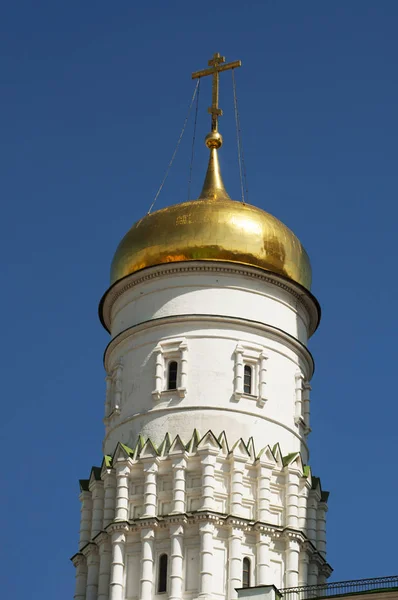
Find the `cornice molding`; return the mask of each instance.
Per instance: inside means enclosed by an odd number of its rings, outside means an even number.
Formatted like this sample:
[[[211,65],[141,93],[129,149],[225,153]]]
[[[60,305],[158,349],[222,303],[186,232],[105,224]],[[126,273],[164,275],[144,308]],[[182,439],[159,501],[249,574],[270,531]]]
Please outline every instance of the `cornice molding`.
[[[125,292],[141,283],[165,276],[198,272],[219,273],[230,275],[240,275],[274,285],[293,295],[300,304],[304,307],[310,318],[309,331],[310,336],[314,333],[319,324],[321,311],[320,306],[315,297],[305,288],[289,279],[277,274],[265,271],[259,268],[216,261],[187,261],[187,262],[164,264],[144,269],[129,275],[112,285],[104,294],[99,304],[99,315],[101,322],[107,331],[110,332],[112,307],[118,298]]]
[[[132,326],[124,330],[111,340],[107,346],[104,353],[104,364],[105,370],[110,368],[108,363],[110,355],[116,347],[130,337],[143,331],[162,326],[176,323],[201,321],[233,325],[238,325],[262,331],[277,340],[282,342],[301,357],[308,364],[308,379],[311,379],[315,369],[315,364],[311,353],[304,345],[291,335],[280,329],[269,324],[243,318],[219,315],[205,314],[183,314],[157,318],[142,322]]]
[[[140,518],[122,522],[114,521],[107,526],[106,532],[111,533],[118,531],[136,533],[143,529],[163,529],[179,524],[183,526],[198,524],[205,522],[213,523],[217,527],[228,528],[226,529],[237,528],[245,532],[256,532],[268,534],[272,541],[283,540],[297,540],[300,544],[302,549],[307,552],[312,562],[316,562],[325,573],[331,573],[332,569],[324,558],[302,531],[289,527],[277,526],[264,522],[250,520],[236,515],[220,513],[206,510],[193,513],[183,513],[167,515],[163,517]],[[92,541],[81,551],[70,559],[74,562],[79,558],[90,553],[89,546],[97,546]]]

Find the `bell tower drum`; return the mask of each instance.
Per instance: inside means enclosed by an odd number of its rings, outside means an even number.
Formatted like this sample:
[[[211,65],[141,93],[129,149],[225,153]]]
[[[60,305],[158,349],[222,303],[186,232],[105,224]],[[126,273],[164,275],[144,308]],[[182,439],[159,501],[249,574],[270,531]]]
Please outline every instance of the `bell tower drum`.
[[[306,343],[319,324],[320,306],[310,291],[311,273],[309,258],[297,237],[275,217],[252,205],[230,199],[222,179],[218,155],[223,141],[218,129],[219,72],[240,67],[240,61],[227,64],[218,53],[209,62],[209,68],[193,74],[193,78],[213,75],[211,130],[205,140],[210,152],[208,168],[200,198],[152,212],[133,225],[119,244],[112,262],[111,285],[100,302],[100,319],[112,337],[105,351],[106,386],[104,456],[101,465],[92,469],[89,479],[80,481],[82,507],[79,551],[72,559],[76,567],[76,600],[152,600],[165,594],[172,600],[216,599],[235,600],[237,588],[273,584],[278,588],[323,583],[332,571],[326,560],[325,520],[328,494],[311,472],[307,440],[310,429],[310,385],[314,364]]]

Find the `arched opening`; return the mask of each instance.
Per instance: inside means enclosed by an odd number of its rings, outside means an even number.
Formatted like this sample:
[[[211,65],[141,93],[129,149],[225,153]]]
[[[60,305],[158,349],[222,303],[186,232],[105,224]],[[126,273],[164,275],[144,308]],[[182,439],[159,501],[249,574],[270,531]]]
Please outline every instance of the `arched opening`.
[[[173,390],[177,389],[177,381],[178,367],[178,363],[175,361],[171,361],[168,366],[168,375],[167,382],[168,386],[167,389],[169,390]]]
[[[242,588],[246,588],[250,587],[251,573],[251,563],[249,558],[245,557],[243,560],[242,571]]]
[[[168,558],[167,554],[161,554],[159,558],[158,573],[158,578],[157,593],[163,593],[167,591],[167,576],[168,562]]]
[[[248,365],[244,365],[244,393],[247,394],[252,394],[252,367]]]

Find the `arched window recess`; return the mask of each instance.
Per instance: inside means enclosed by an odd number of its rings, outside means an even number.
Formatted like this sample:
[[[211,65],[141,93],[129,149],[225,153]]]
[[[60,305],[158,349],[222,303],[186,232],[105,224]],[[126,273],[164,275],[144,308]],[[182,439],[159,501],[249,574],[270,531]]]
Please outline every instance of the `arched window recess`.
[[[252,366],[246,364],[244,367],[244,393],[252,396],[253,372]]]
[[[168,558],[167,554],[161,554],[159,558],[158,567],[157,593],[165,593],[167,590],[167,584]]]
[[[251,562],[249,558],[248,557],[244,557],[242,565],[242,588],[246,588],[250,587],[251,583]]]
[[[167,382],[167,389],[170,390],[176,390],[177,388],[178,369],[178,365],[177,361],[170,361],[168,365]]]

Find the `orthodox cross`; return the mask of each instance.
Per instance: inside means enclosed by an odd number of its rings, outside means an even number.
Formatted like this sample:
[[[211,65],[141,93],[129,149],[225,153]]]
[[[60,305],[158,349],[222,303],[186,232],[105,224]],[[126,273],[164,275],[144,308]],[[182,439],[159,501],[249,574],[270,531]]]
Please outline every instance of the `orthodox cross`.
[[[223,115],[223,111],[218,107],[219,95],[219,74],[220,72],[236,68],[241,66],[241,61],[237,61],[225,64],[225,57],[222,57],[219,53],[215,53],[212,59],[207,62],[210,68],[195,72],[192,75],[192,79],[195,79],[210,75],[213,75],[212,88],[212,106],[208,108],[208,112],[211,114],[212,126],[212,132],[218,132],[218,117]]]

